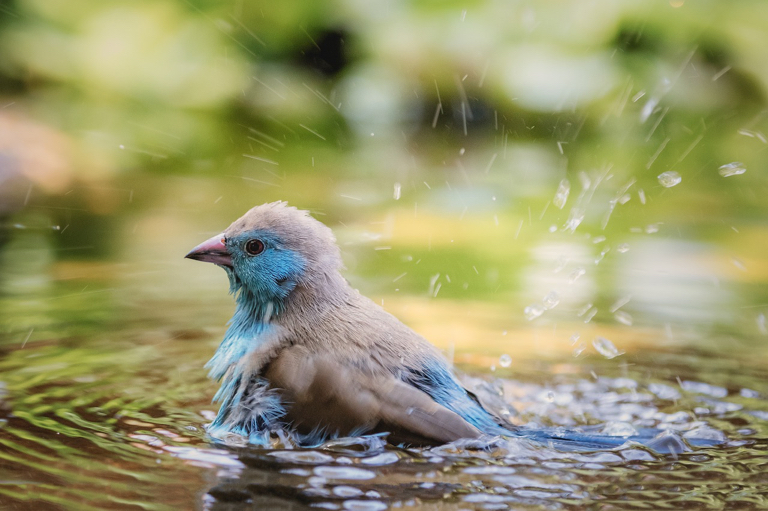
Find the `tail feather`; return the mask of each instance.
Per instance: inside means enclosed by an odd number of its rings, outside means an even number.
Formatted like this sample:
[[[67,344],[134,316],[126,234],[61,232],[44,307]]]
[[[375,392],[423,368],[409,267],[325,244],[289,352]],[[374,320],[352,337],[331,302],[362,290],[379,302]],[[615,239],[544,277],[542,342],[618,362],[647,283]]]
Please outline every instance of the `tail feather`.
[[[540,429],[528,428],[521,428],[514,431],[515,436],[527,438],[539,442],[546,443],[559,450],[570,451],[587,451],[611,449],[622,446],[628,442],[635,442],[650,448],[661,454],[676,454],[688,451],[693,447],[708,447],[720,444],[720,440],[700,438],[685,438],[674,432],[666,430],[650,429],[642,429],[637,435],[627,436],[610,436],[603,434],[556,428],[544,428]]]

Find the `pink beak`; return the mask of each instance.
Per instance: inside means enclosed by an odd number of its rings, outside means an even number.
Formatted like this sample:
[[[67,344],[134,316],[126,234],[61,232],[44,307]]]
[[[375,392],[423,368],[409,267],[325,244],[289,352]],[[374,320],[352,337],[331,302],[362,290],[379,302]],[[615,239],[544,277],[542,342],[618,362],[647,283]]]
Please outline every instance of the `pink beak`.
[[[213,263],[220,266],[232,267],[232,261],[230,253],[228,252],[224,243],[224,233],[215,236],[198,245],[188,253],[185,257],[190,259]]]

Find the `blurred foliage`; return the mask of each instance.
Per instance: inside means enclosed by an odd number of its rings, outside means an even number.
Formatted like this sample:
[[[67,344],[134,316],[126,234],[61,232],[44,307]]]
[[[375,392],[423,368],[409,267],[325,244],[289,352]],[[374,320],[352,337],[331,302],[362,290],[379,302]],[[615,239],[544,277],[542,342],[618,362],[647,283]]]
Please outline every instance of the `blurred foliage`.
[[[371,293],[441,294],[446,298],[531,299],[544,292],[535,266],[542,243],[582,245],[579,265],[613,250],[592,278],[597,290],[580,290],[578,300],[594,300],[604,310],[621,295],[628,266],[611,258],[621,243],[644,242],[660,228],[669,237],[735,250],[751,271],[746,279],[719,266],[713,274],[735,280],[753,304],[767,297],[760,283],[767,279],[759,241],[764,235],[768,120],[766,116],[768,4],[751,1],[556,1],[390,2],[382,4],[352,0],[260,4],[242,1],[14,0],[0,6],[0,215],[20,211],[15,220],[44,229],[55,260],[123,258],[132,245],[146,246],[126,233],[142,215],[180,227],[167,213],[188,207],[184,229],[216,230],[256,202],[283,198],[312,209],[340,233],[353,281]],[[557,209],[551,199],[562,179],[572,190],[564,208]],[[739,161],[748,172],[735,178],[722,178],[717,167]],[[671,189],[660,186],[657,175],[677,171],[683,184]],[[163,176],[202,178],[210,181],[162,181]],[[696,253],[702,266],[716,264]],[[52,224],[67,234],[53,237]],[[693,273],[679,278],[700,282]]]
[[[0,90],[11,107],[4,113],[42,121],[73,137],[77,156],[70,157],[74,175],[87,178],[89,169],[111,174],[140,165],[167,168],[247,146],[250,126],[295,146],[313,135],[342,145],[407,144],[407,138],[485,137],[492,129],[510,145],[527,140],[567,144],[568,167],[576,170],[609,160],[618,168],[648,161],[668,137],[670,146],[653,165],[658,169],[674,168],[688,146],[702,134],[705,139],[687,155],[695,168],[706,160],[727,163],[732,152],[741,156],[756,139],[737,135],[737,130],[765,131],[762,115],[768,81],[764,27],[768,21],[768,7],[759,2],[671,2],[667,6],[641,1],[537,2],[392,2],[380,5],[352,0],[322,3],[304,1],[268,6],[240,1],[226,2],[174,0],[149,1],[21,0],[4,3],[0,36]],[[256,153],[270,154],[270,143],[260,138]]]

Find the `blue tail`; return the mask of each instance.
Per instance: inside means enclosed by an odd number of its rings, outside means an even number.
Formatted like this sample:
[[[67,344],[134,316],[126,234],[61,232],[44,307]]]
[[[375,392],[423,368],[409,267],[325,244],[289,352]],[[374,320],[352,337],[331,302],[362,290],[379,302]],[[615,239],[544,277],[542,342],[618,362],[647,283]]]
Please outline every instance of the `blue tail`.
[[[550,445],[556,449],[566,451],[590,451],[611,449],[621,446],[630,441],[639,443],[661,454],[674,454],[691,450],[687,444],[693,447],[706,447],[721,444],[721,440],[700,438],[683,438],[673,432],[647,428],[639,430],[637,435],[629,436],[611,436],[600,432],[602,426],[589,426],[574,430],[555,428],[516,428],[500,425],[496,418],[483,407],[474,396],[465,389],[442,362],[436,360],[434,365],[413,369],[402,376],[405,381],[425,392],[438,403],[458,414],[485,434],[512,437],[521,437]]]
[[[674,432],[655,429],[641,429],[637,435],[627,436],[610,436],[596,432],[594,427],[590,427],[591,431],[581,431],[556,428],[519,428],[511,432],[513,436],[526,438],[547,444],[558,450],[569,451],[584,451],[605,450],[618,447],[630,442],[638,443],[651,449],[660,454],[674,454],[689,451],[690,447],[709,447],[723,443],[719,440],[700,438],[683,438]]]

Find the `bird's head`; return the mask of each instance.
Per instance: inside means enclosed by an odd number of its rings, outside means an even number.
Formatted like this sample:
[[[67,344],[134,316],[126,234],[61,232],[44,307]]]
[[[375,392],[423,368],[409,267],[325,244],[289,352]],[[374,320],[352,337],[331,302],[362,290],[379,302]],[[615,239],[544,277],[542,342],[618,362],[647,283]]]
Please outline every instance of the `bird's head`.
[[[337,274],[341,266],[340,254],[331,230],[305,212],[289,206],[282,201],[255,206],[221,233],[200,244],[187,254],[187,258],[213,263],[224,268],[230,279],[231,290],[247,299],[262,303],[272,303],[279,304],[298,287],[310,289],[319,285],[325,277]]]

